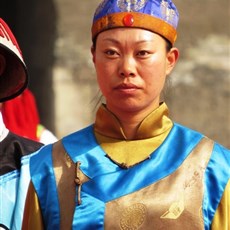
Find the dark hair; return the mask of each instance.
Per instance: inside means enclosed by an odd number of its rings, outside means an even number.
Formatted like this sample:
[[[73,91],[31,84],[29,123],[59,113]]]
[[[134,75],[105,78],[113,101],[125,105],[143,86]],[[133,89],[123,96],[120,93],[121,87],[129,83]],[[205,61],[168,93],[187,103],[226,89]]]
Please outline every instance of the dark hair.
[[[170,41],[166,39],[167,38],[161,37],[165,40],[166,44],[166,51],[169,52],[172,48],[173,47],[171,43],[172,42],[168,42]]]

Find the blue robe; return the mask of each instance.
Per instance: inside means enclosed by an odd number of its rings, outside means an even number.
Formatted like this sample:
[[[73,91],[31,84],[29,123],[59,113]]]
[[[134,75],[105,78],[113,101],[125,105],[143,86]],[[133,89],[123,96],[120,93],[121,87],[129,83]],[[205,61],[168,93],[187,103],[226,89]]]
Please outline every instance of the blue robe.
[[[212,221],[230,177],[230,151],[199,133],[174,123],[170,133],[161,145],[151,154],[149,158],[130,168],[123,168],[113,162],[103,150],[96,140],[92,125],[66,137],[61,140],[65,150],[74,163],[78,164],[80,170],[87,179],[82,183],[77,182],[76,191],[75,207],[72,224],[73,229],[171,229],[211,229]],[[52,157],[53,145],[48,145],[37,154],[31,158],[30,167],[31,179],[39,200],[43,218],[44,226],[48,229],[60,229],[60,207]]]
[[[30,179],[29,174],[23,172],[29,172],[29,168],[28,164],[30,155],[29,154],[39,149],[43,144],[18,136],[11,132],[9,132],[5,139],[0,142],[0,226],[4,229],[12,229],[12,225],[15,213],[15,212],[19,213],[17,215],[16,221],[21,221],[23,213],[24,202],[28,185]],[[21,207],[15,210],[16,204],[20,205],[21,202]],[[23,174],[23,180],[20,181],[20,175]],[[22,189],[24,191],[21,193]],[[20,199],[17,198],[20,197]]]

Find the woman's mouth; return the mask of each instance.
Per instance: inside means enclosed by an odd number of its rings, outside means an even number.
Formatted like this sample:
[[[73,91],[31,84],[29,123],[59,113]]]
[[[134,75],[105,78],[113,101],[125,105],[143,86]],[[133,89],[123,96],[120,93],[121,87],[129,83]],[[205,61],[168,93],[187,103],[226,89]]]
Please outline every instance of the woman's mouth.
[[[115,90],[117,90],[124,93],[130,93],[135,91],[139,89],[139,87],[134,84],[130,83],[122,83],[115,87]]]

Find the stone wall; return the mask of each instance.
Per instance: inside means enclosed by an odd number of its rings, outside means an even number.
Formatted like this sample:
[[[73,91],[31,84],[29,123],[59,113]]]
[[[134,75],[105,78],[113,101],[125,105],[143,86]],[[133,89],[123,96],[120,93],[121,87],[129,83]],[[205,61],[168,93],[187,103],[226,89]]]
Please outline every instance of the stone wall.
[[[228,1],[206,0],[201,1],[187,0],[185,1],[177,0],[175,1],[180,11],[180,16],[181,20],[179,25],[177,45],[181,51],[181,56],[176,68],[171,76],[171,85],[166,94],[165,99],[171,110],[171,114],[174,120],[197,130],[229,147],[230,147],[230,113],[229,109],[230,103],[230,69],[229,65],[230,61],[229,46],[229,20],[225,20],[229,17],[227,10]],[[94,110],[97,100],[98,89],[96,85],[94,71],[91,60],[90,49],[90,33],[91,19],[93,15],[93,10],[99,1],[85,1],[80,4],[71,0],[65,0],[65,6],[59,1],[59,37],[56,48],[56,63],[54,75],[56,94],[56,110],[57,132],[60,137],[81,128],[93,121],[94,114]],[[68,93],[65,97],[63,94],[65,88]]]

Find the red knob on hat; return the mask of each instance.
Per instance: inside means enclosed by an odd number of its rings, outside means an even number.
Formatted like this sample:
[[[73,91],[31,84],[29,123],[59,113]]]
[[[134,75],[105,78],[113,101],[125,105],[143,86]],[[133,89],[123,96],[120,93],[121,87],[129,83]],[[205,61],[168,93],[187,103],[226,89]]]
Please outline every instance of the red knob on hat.
[[[124,16],[123,20],[123,24],[126,26],[132,26],[134,22],[134,18],[132,14],[128,14]]]

